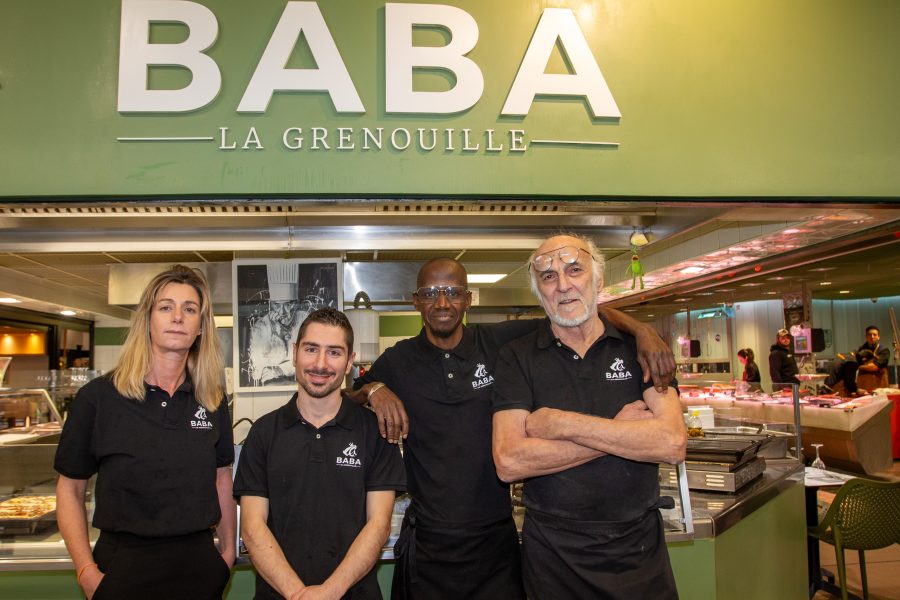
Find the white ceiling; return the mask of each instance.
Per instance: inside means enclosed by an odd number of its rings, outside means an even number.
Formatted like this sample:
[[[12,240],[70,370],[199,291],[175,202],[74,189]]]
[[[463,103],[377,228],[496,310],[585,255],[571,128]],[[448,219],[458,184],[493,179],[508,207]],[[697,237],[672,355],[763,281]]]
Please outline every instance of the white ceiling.
[[[693,309],[729,301],[771,298],[805,284],[818,297],[857,298],[900,294],[899,210],[888,203],[806,203],[611,201],[391,201],[358,199],[317,201],[209,201],[0,203],[0,295],[22,299],[21,307],[48,313],[73,307],[81,318],[128,318],[128,310],[107,305],[109,265],[126,263],[225,262],[244,257],[308,257],[339,256],[349,262],[423,261],[439,256],[457,256],[471,273],[513,273],[495,284],[479,284],[481,288],[527,288],[524,261],[542,239],[560,231],[576,231],[593,237],[609,264],[607,279],[613,305],[640,307],[640,311],[673,312],[684,307],[674,300],[687,297]],[[631,296],[631,289],[615,287],[630,257],[628,238],[635,229],[649,231],[651,244],[641,250],[649,289]],[[704,271],[692,277],[679,272],[688,264],[704,265]]]

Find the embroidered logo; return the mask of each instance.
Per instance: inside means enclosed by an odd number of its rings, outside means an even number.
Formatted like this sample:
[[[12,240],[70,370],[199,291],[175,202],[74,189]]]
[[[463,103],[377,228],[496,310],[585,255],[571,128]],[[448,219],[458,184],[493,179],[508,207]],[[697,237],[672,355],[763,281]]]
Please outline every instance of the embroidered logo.
[[[624,361],[620,358],[616,357],[612,364],[610,365],[608,370],[605,375],[606,380],[613,381],[622,381],[632,379],[632,374],[625,366]]]
[[[359,468],[362,466],[361,460],[357,456],[357,444],[350,442],[346,448],[342,452],[343,456],[336,457],[336,465],[339,466]]]
[[[208,416],[205,408],[198,405],[198,409],[193,416],[194,418],[190,420],[190,425],[192,429],[208,430],[213,428],[213,425]]]
[[[474,375],[475,379],[471,382],[473,389],[479,389],[492,384],[494,380],[493,376],[489,375],[485,366],[483,363],[477,363]]]

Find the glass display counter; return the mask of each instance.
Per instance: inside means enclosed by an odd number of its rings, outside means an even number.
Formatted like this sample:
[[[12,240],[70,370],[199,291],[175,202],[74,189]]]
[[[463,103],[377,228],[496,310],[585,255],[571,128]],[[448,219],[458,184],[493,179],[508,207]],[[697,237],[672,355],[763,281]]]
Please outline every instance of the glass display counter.
[[[687,414],[692,409],[701,410],[715,421],[710,425],[717,429],[737,427],[747,431],[763,428],[769,431],[794,433],[795,440],[789,445],[800,449],[807,460],[812,460],[816,454],[812,444],[822,444],[820,449],[821,457],[828,465],[860,473],[870,474],[890,468],[892,461],[890,423],[891,402],[885,395],[872,395],[849,399],[832,394],[820,395],[800,391],[797,386],[779,385],[777,390],[771,393],[713,382],[699,382],[691,380],[681,385],[681,400]]]
[[[0,394],[0,446],[39,442],[46,443],[55,443],[58,439],[61,429],[62,418],[56,404],[45,389],[1,389]]]

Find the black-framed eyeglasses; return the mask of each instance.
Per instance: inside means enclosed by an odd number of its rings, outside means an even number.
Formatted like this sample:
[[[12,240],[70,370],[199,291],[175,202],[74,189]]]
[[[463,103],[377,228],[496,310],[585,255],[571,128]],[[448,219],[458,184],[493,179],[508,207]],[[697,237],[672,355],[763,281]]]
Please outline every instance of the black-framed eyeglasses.
[[[551,268],[554,255],[565,265],[570,265],[575,263],[578,259],[579,253],[583,252],[592,258],[592,255],[582,248],[574,246],[569,245],[551,250],[535,256],[532,262],[535,271],[539,273],[543,273]]]
[[[418,297],[420,301],[427,303],[432,303],[436,301],[441,293],[443,293],[448,302],[452,302],[459,301],[465,298],[468,291],[465,286],[428,286],[419,288],[413,293]]]

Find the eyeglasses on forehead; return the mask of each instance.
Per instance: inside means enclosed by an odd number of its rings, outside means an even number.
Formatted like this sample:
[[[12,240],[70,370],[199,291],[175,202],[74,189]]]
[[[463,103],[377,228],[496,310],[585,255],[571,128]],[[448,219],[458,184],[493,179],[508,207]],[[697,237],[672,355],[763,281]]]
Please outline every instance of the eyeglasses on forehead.
[[[574,264],[578,259],[580,251],[592,257],[587,251],[579,247],[568,245],[536,255],[532,262],[534,269],[539,273],[545,272],[551,268],[554,255],[564,264],[569,265]]]
[[[442,292],[448,301],[458,300],[464,297],[468,290],[465,286],[428,286],[421,287],[416,290],[415,294],[419,299],[427,302],[437,300]]]

